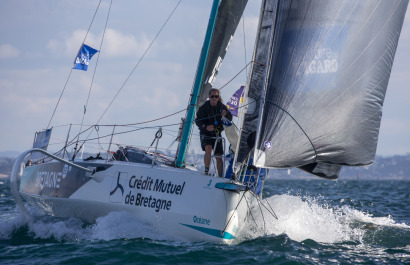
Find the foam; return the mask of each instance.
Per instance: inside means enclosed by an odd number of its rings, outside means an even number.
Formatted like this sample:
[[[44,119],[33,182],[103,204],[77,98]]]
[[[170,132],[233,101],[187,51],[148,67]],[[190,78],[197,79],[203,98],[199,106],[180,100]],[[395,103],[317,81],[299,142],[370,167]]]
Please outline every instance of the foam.
[[[252,213],[255,221],[251,218],[248,219],[248,224],[252,229],[244,229],[241,235],[244,239],[255,238],[263,236],[286,234],[291,239],[300,242],[309,239],[323,243],[335,243],[347,241],[357,241],[361,242],[366,231],[367,226],[354,224],[372,224],[384,226],[393,226],[403,228],[409,228],[409,226],[402,224],[396,224],[391,216],[383,217],[374,217],[367,213],[364,213],[346,206],[340,207],[332,207],[324,203],[320,203],[317,199],[309,197],[304,198],[303,197],[286,195],[277,195],[264,199],[263,203],[269,208],[266,203],[270,204],[278,217],[278,221],[266,210],[262,207],[257,206],[252,209]],[[260,208],[264,209],[262,214]]]
[[[23,215],[16,213],[10,213],[8,214],[4,214],[1,216],[0,229],[0,239],[3,239],[2,240],[11,238],[13,232],[17,230],[21,227],[27,224],[27,221]]]
[[[28,224],[29,226],[29,232],[34,234],[34,238],[49,239],[54,239],[58,241],[62,241],[65,240],[70,241],[74,241],[86,239],[89,233],[87,228],[82,227],[83,223],[78,218],[72,218],[64,219],[57,221],[50,218],[44,218],[47,220],[42,220],[32,221]]]
[[[149,238],[159,240],[166,240],[168,239],[154,231],[152,227],[146,225],[138,222],[137,217],[131,213],[121,212],[113,212],[106,216],[98,218],[94,224],[88,224],[77,218],[58,218],[46,215],[35,208],[26,207],[30,216],[30,220],[26,220],[24,216],[16,211],[13,213],[1,216],[2,222],[0,222],[0,239],[10,239],[15,231],[21,228],[26,228],[29,235],[34,238],[47,239],[53,239],[59,241],[106,240],[106,241],[125,238]]]
[[[136,216],[130,213],[124,212],[113,212],[106,216],[98,218],[95,223],[91,228],[91,239],[107,240],[111,240],[121,238],[149,238],[159,240],[167,240],[167,238],[159,234],[151,227],[138,221]]]
[[[363,237],[369,227],[376,226],[410,229],[408,225],[395,222],[391,216],[381,217],[374,217],[370,214],[345,206],[340,207],[330,206],[317,198],[286,195],[277,195],[264,199],[263,202],[269,209],[268,202],[278,217],[277,221],[267,210],[262,207],[262,214],[259,205],[252,208],[252,217],[248,218],[247,224],[240,234],[238,239],[239,243],[244,240],[257,238],[263,236],[273,236],[285,234],[291,239],[299,242],[309,239],[323,243],[335,243],[347,241],[357,241],[362,242]],[[105,240],[140,238],[148,238],[156,240],[174,240],[159,233],[149,226],[138,221],[136,216],[130,213],[122,212],[113,212],[106,216],[98,218],[94,224],[87,224],[76,218],[55,218],[34,210],[34,208],[26,207],[33,218],[28,221],[16,211],[1,215],[0,230],[0,239],[8,239],[12,237],[14,232],[25,226],[30,236],[43,239],[54,239],[58,241]]]

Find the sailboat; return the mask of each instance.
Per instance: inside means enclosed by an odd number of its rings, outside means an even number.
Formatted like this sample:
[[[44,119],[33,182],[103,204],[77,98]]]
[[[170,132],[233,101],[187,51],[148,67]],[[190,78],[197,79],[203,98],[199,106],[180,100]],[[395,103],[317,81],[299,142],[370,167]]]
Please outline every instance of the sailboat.
[[[28,217],[23,199],[55,216],[81,218],[91,222],[112,212],[123,211],[133,213],[139,221],[174,240],[231,243],[238,237],[255,208],[261,205],[274,215],[273,210],[262,201],[263,183],[268,175],[267,170],[278,168],[299,168],[319,177],[337,179],[342,166],[359,166],[372,164],[375,155],[382,112],[382,107],[408,0],[388,0],[338,1],[316,0],[307,1],[262,0],[249,81],[245,88],[244,100],[240,108],[241,115],[237,142],[231,143],[235,152],[231,159],[231,169],[223,178],[207,175],[194,169],[186,163],[186,152],[197,105],[206,98],[248,1],[214,0],[186,116],[181,131],[180,143],[175,161],[165,161],[157,151],[149,152],[137,148],[122,146],[105,158],[95,157],[81,159],[73,157],[65,158],[47,151],[50,130],[37,133],[35,146],[19,155],[14,165],[11,177],[11,190],[21,212]],[[21,168],[26,156],[40,152],[45,158]],[[160,128],[155,138],[160,138]],[[65,155],[67,143],[62,150]]]

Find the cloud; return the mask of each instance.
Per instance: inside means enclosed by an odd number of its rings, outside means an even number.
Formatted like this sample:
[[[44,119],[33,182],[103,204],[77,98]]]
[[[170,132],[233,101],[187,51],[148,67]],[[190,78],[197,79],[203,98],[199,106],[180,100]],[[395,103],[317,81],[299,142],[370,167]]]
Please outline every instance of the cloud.
[[[9,44],[2,44],[4,45],[0,45],[0,59],[13,58],[15,58],[19,56],[21,51]]]
[[[128,35],[124,34],[119,31],[112,29],[108,29],[106,33],[106,38],[103,45],[104,50],[104,54],[109,57],[120,57],[134,55],[142,55],[144,51],[149,47],[150,41],[146,35],[142,35],[138,41],[133,35]]]
[[[146,105],[152,108],[159,109],[170,109],[168,110],[176,109],[181,105],[180,98],[180,96],[175,93],[175,92],[171,90],[167,90],[162,87],[154,87],[150,89],[150,93],[148,94],[143,94],[140,98]]]
[[[72,32],[70,36],[66,36],[59,40],[58,39],[54,39],[50,40],[47,46],[47,48],[56,54],[62,53],[62,54],[71,56],[74,54],[76,54],[86,34],[86,30],[76,30]],[[89,33],[87,37],[89,41],[85,42],[92,46],[96,42],[93,34]]]
[[[102,50],[102,54],[106,57],[112,58],[113,57],[117,57],[140,56],[148,48],[150,41],[146,35],[142,34],[138,39],[134,36],[130,34],[126,34],[114,29],[107,29],[104,38]],[[60,39],[51,39],[46,47],[54,53],[63,53],[64,55],[71,56],[77,52],[86,34],[86,30],[75,30],[68,36],[63,37]],[[88,33],[85,43],[96,49],[99,49],[102,36],[102,33],[97,36],[91,33]]]

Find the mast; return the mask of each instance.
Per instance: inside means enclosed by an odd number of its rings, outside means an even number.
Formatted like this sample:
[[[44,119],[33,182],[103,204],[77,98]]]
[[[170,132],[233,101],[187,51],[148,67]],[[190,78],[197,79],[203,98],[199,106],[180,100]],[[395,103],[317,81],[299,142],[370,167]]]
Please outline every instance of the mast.
[[[196,75],[191,97],[190,103],[188,108],[183,131],[180,147],[177,158],[176,165],[178,167],[182,167],[184,164],[186,151],[187,151],[188,142],[191,131],[192,125],[194,118],[198,96],[200,91],[201,83],[203,76],[210,45],[216,19],[217,11],[221,0],[214,0],[213,3],[209,20],[205,38],[200,57]]]

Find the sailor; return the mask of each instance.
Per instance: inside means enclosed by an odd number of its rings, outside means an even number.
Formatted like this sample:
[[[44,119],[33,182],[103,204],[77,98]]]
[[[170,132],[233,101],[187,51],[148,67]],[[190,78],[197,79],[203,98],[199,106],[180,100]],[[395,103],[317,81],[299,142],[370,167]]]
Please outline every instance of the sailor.
[[[200,138],[202,150],[205,151],[204,158],[205,170],[205,174],[208,174],[211,160],[212,151],[215,145],[216,138],[221,136],[221,132],[224,130],[223,123],[232,121],[232,115],[225,105],[222,102],[219,90],[213,87],[209,92],[209,99],[198,109],[196,119],[195,121],[200,131]],[[224,151],[221,140],[218,140],[216,147],[215,154],[217,165],[217,169],[219,177],[222,177],[222,172],[223,166],[222,155]]]

